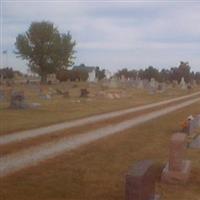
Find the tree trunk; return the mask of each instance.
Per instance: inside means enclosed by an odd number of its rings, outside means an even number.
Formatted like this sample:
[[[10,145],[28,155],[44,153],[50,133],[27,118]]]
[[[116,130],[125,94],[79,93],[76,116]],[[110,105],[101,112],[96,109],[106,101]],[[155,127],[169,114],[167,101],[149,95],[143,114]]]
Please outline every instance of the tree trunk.
[[[47,74],[42,74],[41,77],[41,82],[42,84],[46,84],[47,82]]]

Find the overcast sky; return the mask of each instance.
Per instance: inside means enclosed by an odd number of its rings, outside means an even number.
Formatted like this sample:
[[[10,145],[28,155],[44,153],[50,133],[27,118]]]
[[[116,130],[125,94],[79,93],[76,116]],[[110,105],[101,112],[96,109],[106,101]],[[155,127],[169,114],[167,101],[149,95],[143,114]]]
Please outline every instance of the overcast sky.
[[[130,69],[136,69],[148,67],[150,65],[160,69],[164,67],[167,68],[178,66],[179,61],[189,61],[193,71],[200,69],[200,2],[196,1],[147,1],[97,1],[51,1],[17,1],[1,0],[1,65],[8,65],[18,70],[27,71],[26,61],[23,61],[14,54],[15,47],[14,43],[17,35],[26,31],[29,27],[32,21],[38,21],[47,20],[53,22],[61,32],[65,33],[69,30],[77,43],[75,64],[85,63],[86,65],[99,66],[114,71],[126,67]],[[7,56],[2,54],[3,49],[8,51]]]

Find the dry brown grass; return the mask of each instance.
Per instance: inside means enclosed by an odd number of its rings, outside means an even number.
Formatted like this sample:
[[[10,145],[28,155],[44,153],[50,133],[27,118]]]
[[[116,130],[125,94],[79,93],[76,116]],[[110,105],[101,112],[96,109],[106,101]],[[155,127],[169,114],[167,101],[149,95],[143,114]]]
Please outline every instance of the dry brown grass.
[[[70,152],[64,154],[54,159],[48,160],[37,166],[24,170],[9,177],[2,178],[0,185],[0,196],[5,200],[82,200],[120,200],[124,199],[124,175],[130,166],[139,160],[146,159],[151,159],[155,160],[158,169],[162,167],[168,158],[168,149],[169,139],[172,133],[179,130],[179,123],[183,120],[190,114],[200,113],[200,102],[184,109],[177,111],[173,113],[128,130],[122,133],[99,140],[91,144]],[[200,163],[199,150],[188,149],[187,157],[192,160],[193,167],[190,182],[186,185],[166,185],[157,183],[157,190],[161,195],[163,200],[200,200],[200,192],[199,188],[200,182]]]

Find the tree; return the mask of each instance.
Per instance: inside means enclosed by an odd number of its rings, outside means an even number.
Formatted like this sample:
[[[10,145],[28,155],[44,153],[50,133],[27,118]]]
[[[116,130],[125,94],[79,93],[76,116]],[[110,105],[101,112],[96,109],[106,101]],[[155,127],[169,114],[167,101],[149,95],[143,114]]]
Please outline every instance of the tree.
[[[9,68],[8,67],[0,69],[0,74],[2,75],[3,79],[10,79],[14,78],[14,72],[12,68]]]
[[[97,79],[100,80],[104,79],[106,77],[105,74],[105,69],[102,70],[98,67],[96,67],[95,74]]]
[[[185,62],[181,61],[177,71],[178,75],[178,81],[180,81],[183,76],[185,78],[183,79],[187,82],[191,81],[190,80],[190,67],[188,62]]]
[[[70,33],[64,34],[60,34],[56,27],[55,27],[53,23],[45,21],[40,22],[33,22],[30,26],[28,30],[25,34],[20,34],[17,36],[15,45],[17,50],[16,53],[18,56],[25,60],[28,60],[28,66],[30,67],[31,71],[36,73],[40,75],[43,83],[46,83],[47,74],[51,73],[55,73],[62,69],[66,69],[73,64],[74,54],[75,41],[72,41],[72,37]]]
[[[152,66],[150,66],[144,70],[144,75],[142,76],[146,79],[151,80],[151,78],[153,78],[157,80],[158,82],[159,78],[159,71],[155,68]]]

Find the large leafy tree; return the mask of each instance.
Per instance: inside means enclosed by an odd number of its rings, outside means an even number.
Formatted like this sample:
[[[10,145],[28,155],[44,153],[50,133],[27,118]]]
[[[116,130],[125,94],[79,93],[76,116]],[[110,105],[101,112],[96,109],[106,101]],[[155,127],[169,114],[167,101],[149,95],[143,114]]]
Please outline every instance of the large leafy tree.
[[[73,41],[70,33],[64,34],[60,34],[58,30],[53,23],[45,21],[40,22],[33,22],[30,26],[27,32],[23,34],[20,34],[17,36],[15,45],[17,50],[16,53],[23,59],[28,61],[28,65],[33,72],[38,73],[41,77],[42,82],[44,83],[46,82],[47,74],[51,73],[55,73],[61,70],[61,69],[65,69],[73,64],[74,54],[75,41]]]

